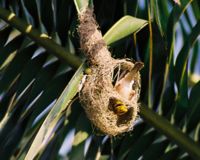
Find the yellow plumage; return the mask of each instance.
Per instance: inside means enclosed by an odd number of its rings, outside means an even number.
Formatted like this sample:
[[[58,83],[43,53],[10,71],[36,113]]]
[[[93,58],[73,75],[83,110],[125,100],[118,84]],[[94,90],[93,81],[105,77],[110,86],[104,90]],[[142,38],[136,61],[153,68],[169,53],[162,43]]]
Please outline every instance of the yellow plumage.
[[[114,111],[117,115],[122,115],[128,112],[128,108],[123,102],[119,100],[115,100],[113,107]]]
[[[132,86],[136,85],[137,86],[138,81],[137,77],[139,76],[139,69],[140,71],[143,67],[145,65],[141,62],[136,62],[134,65],[134,67],[120,79],[118,80],[117,81],[114,87],[119,94],[120,95],[124,98],[130,101],[134,100],[136,93],[135,87]],[[112,104],[113,106],[113,110],[116,114],[120,116],[123,115],[128,112],[129,108],[129,107],[120,100],[116,99],[114,99]]]

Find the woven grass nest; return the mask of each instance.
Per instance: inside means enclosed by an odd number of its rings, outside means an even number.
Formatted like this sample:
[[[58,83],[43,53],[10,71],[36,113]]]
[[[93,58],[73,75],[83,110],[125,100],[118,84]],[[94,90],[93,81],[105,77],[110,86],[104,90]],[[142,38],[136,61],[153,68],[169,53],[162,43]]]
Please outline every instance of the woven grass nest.
[[[125,59],[116,59],[112,58],[103,39],[102,35],[98,28],[99,28],[94,17],[92,8],[88,8],[79,13],[79,20],[80,24],[78,28],[78,32],[80,37],[80,41],[81,49],[86,56],[91,72],[90,74],[86,75],[85,81],[83,82],[82,87],[79,93],[79,97],[87,116],[94,125],[104,133],[113,136],[132,130],[135,121],[139,110],[138,106],[138,102],[140,91],[140,75],[139,70],[143,67],[143,63],[139,62],[134,63],[129,60]],[[116,100],[121,102],[127,107],[127,111],[123,114],[117,114],[113,106]],[[131,75],[132,77],[127,78],[128,73],[132,73]],[[124,89],[123,86],[124,82],[127,86]],[[124,81],[124,78],[128,79],[130,81]],[[127,92],[122,92],[127,88]],[[122,86],[122,90],[118,89]],[[123,83],[121,86],[121,82]]]

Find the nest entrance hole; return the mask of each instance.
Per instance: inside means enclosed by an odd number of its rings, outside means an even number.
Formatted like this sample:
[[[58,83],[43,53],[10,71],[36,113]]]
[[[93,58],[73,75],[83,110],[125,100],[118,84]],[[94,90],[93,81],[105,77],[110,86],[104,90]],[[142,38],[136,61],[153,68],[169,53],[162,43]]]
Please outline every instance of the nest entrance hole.
[[[129,106],[127,105],[129,104],[123,104],[126,105],[128,107],[128,111],[125,113],[121,115],[117,115],[117,118],[116,125],[119,127],[123,125],[126,125],[132,118],[134,109],[133,111],[133,107]],[[116,104],[115,105],[116,100],[118,100],[117,98],[113,97],[112,96],[109,100],[109,102],[108,109],[113,112],[115,113],[115,112],[114,108]]]

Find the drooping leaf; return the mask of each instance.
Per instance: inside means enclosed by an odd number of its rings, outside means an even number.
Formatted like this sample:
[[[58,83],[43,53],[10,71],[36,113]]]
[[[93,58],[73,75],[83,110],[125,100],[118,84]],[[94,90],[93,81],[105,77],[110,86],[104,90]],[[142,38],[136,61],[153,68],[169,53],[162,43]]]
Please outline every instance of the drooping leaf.
[[[196,127],[200,120],[199,113],[200,115],[200,106],[199,108],[200,104],[199,93],[200,85],[200,81],[192,88],[189,100],[189,106],[188,115],[187,130],[189,132]]]
[[[72,159],[84,159],[85,155],[84,156],[85,145],[85,141],[89,136],[91,133],[91,127],[88,119],[86,119],[86,116],[82,113],[78,119],[77,121],[76,128],[76,132],[74,138],[73,144],[72,146],[72,150],[69,155],[69,158]]]
[[[110,28],[110,30],[104,35],[104,39],[107,44],[109,44],[113,43],[118,40],[127,36],[136,32],[137,32],[147,25],[148,22],[145,20],[144,20],[129,16],[125,16],[122,18]]]
[[[4,75],[0,81],[0,91],[3,92],[7,90],[12,84],[17,77],[19,77],[20,72],[24,69],[23,68],[27,62],[31,57],[34,53],[36,49],[36,45],[32,45],[20,51],[19,52],[14,58],[13,60],[8,67],[7,67]]]
[[[53,134],[54,127],[55,127],[61,117],[64,113],[67,108],[68,105],[77,92],[78,88],[77,88],[80,81],[82,77],[82,73],[84,68],[84,65],[82,65],[73,77],[71,81],[70,81],[60,97],[57,101],[56,103],[49,114],[48,115],[43,123],[32,144],[25,158],[26,159],[32,159],[48,144],[50,139],[52,138]]]

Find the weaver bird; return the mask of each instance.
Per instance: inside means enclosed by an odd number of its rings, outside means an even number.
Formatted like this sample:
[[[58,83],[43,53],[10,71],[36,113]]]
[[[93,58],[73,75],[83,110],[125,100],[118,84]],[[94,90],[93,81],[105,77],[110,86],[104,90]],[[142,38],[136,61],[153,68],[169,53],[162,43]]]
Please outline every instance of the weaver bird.
[[[139,81],[137,77],[139,76],[138,73],[138,71],[142,69],[144,65],[142,62],[136,62],[134,65],[134,66],[131,71],[124,75],[124,77],[120,79],[120,80],[116,82],[115,87],[116,91],[124,98],[126,98],[128,100],[132,100],[134,96],[136,91],[134,89],[134,85],[138,85],[135,83],[139,83],[135,81]]]
[[[124,114],[128,112],[128,106],[123,103],[122,101],[116,99],[112,102],[114,103],[112,104],[114,112],[118,115],[119,115],[119,116]]]

